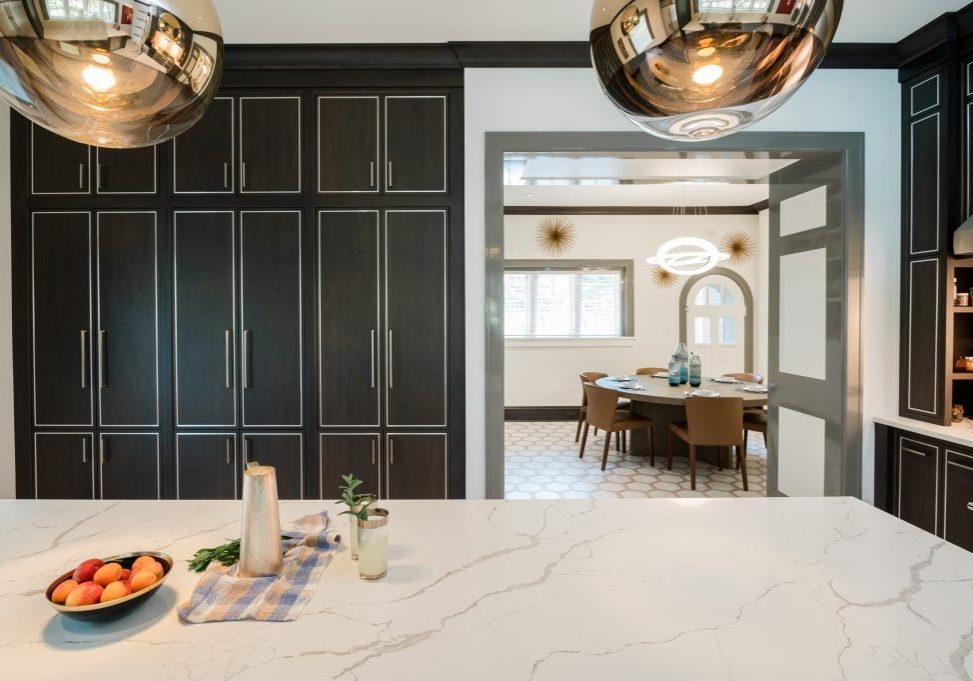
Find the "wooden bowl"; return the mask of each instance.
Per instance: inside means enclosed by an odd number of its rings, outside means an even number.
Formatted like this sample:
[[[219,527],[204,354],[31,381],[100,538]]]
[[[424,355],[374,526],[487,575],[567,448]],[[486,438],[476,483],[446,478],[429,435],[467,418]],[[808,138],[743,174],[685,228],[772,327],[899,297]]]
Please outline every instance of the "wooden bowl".
[[[151,556],[163,566],[163,575],[156,583],[144,589],[113,601],[83,606],[70,607],[52,602],[51,597],[54,590],[58,585],[72,577],[74,570],[65,573],[53,581],[46,589],[45,598],[52,607],[60,613],[75,619],[86,620],[108,619],[120,616],[148,600],[162,586],[173,567],[173,559],[165,554],[146,551],[118,555],[102,559],[105,564],[112,562],[121,564],[123,568],[130,569],[135,560],[143,556]]]

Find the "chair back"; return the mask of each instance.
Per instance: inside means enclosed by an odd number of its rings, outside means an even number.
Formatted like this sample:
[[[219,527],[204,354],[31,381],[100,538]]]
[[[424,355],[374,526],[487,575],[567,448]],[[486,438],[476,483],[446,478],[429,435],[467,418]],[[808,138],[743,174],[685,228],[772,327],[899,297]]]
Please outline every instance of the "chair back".
[[[743,399],[736,397],[687,397],[686,408],[689,438],[689,443],[693,445],[710,446],[718,446],[743,445]]]
[[[608,374],[599,372],[583,372],[578,375],[583,386],[587,383],[594,383],[599,379],[607,377]],[[583,390],[582,401],[582,406],[587,406],[587,395]]]
[[[636,371],[636,375],[652,375],[663,372],[668,372],[667,368],[648,367],[644,368],[641,368]]]
[[[611,432],[618,407],[618,393],[611,389],[601,387],[589,382],[584,384],[584,389],[588,407],[586,420],[593,427]]]
[[[746,373],[730,373],[724,375],[735,379],[742,382],[754,384],[764,384],[764,377],[758,374]]]

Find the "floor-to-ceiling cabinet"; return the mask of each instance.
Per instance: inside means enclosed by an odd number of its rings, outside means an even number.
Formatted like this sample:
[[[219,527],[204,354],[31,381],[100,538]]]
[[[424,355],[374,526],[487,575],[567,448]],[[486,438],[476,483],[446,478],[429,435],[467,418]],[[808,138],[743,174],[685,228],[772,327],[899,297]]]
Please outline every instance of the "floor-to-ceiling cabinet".
[[[391,73],[356,84],[360,74],[282,89],[258,73],[244,84],[230,71],[227,85],[198,124],[173,142],[137,150],[96,149],[70,142],[15,117],[12,127],[14,185],[24,192],[15,202],[15,351],[23,361],[17,376],[18,495],[41,498],[239,498],[246,464],[254,461],[275,466],[281,498],[336,498],[342,474],[356,474],[370,493],[397,498],[461,497],[465,490],[463,376],[462,93],[459,76],[407,74],[404,85]]]

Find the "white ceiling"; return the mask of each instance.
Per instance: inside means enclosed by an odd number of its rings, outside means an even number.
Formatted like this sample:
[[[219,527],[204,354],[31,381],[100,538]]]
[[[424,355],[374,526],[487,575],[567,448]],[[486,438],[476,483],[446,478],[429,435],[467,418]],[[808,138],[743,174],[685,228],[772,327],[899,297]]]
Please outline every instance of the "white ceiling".
[[[576,185],[563,186],[506,186],[504,202],[506,206],[657,206],[684,206],[689,208],[703,206],[749,206],[767,200],[769,196],[769,186],[765,184],[739,184],[708,183],[704,184],[663,184],[595,186]]]
[[[577,41],[587,39],[591,0],[381,0],[374,2],[339,0],[291,0],[272,2],[265,0],[215,0],[228,43],[406,43],[462,41]],[[846,0],[837,40],[843,42],[895,42],[944,13],[963,8],[970,0]]]

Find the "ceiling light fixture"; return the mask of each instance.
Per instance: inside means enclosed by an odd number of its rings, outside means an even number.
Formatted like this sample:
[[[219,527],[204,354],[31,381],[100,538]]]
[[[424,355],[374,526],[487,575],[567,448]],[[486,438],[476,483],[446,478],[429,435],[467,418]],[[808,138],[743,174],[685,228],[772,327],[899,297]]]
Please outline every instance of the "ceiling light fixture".
[[[845,0],[693,0],[594,0],[590,38],[592,60],[605,94],[626,117],[649,133],[669,140],[694,141],[718,138],[742,130],[770,114],[790,98],[818,66],[833,41]]]
[[[678,276],[692,276],[705,273],[713,269],[720,263],[728,260],[730,256],[725,253],[720,253],[714,244],[704,239],[689,237],[682,237],[664,243],[659,249],[656,255],[647,260],[648,264],[660,267],[664,270]]]
[[[101,2],[58,2],[30,0],[6,0],[0,30],[0,99],[35,123],[80,143],[103,147],[128,148],[153,145],[179,135],[199,120],[213,99],[221,78],[224,46],[219,20],[212,0],[141,0],[137,3]]]

